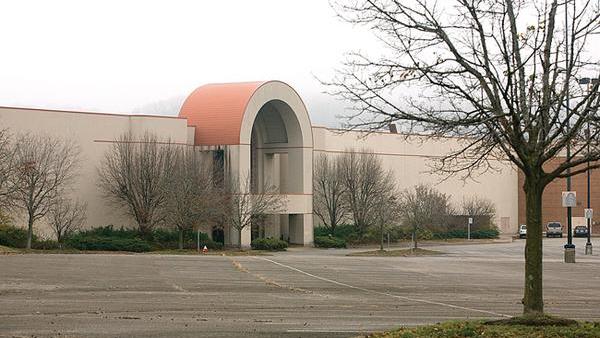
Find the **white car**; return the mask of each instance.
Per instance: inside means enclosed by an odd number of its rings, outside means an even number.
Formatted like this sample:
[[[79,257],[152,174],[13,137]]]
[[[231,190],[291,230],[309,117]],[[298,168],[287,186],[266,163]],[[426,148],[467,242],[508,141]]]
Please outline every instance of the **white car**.
[[[527,226],[524,224],[523,224],[519,226],[519,237],[522,238],[526,238],[527,232]]]

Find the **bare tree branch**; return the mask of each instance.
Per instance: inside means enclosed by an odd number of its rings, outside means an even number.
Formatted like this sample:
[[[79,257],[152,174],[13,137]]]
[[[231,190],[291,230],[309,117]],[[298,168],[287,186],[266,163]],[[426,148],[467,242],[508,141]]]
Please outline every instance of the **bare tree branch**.
[[[55,137],[46,135],[22,134],[16,137],[14,155],[15,173],[11,177],[11,184],[13,192],[11,196],[11,204],[15,207],[25,211],[28,219],[28,234],[27,249],[31,248],[31,243],[34,223],[48,214],[54,205],[64,193],[64,191],[73,180],[79,163],[79,148],[73,142]]]
[[[170,141],[161,142],[156,135],[147,132],[138,138],[130,132],[120,136],[105,154],[104,159],[99,169],[99,185],[105,193],[106,197],[118,206],[124,207],[126,211],[137,223],[140,233],[144,235],[149,233],[156,225],[164,221],[164,215],[161,211],[166,201],[168,180],[173,170],[173,161],[174,153],[173,146]]]
[[[384,52],[378,57],[353,52],[334,79],[324,83],[331,94],[350,103],[353,111],[345,118],[348,129],[378,130],[393,122],[409,132],[422,134],[421,138],[455,137],[458,147],[441,157],[434,168],[439,172],[449,175],[461,175],[465,179],[494,168],[501,161],[508,160],[524,173],[527,211],[526,277],[523,312],[535,315],[543,313],[541,233],[541,197],[546,186],[555,179],[583,173],[577,167],[583,163],[600,160],[600,101],[599,80],[585,90],[577,82],[582,77],[598,78],[600,74],[600,56],[589,53],[587,46],[600,43],[600,3],[596,0],[532,0],[457,0],[451,3],[425,0],[338,0],[332,5],[343,20],[369,28],[384,44]],[[591,132],[588,138],[584,133],[588,126]],[[575,150],[567,156],[567,146]]]

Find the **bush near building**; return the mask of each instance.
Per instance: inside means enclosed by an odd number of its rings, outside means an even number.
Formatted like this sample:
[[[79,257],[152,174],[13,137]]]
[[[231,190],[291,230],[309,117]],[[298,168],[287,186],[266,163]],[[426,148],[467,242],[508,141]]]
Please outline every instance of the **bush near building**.
[[[10,225],[0,225],[0,245],[17,248],[24,248],[27,243],[27,230],[22,228],[18,228]],[[36,239],[34,236],[34,240]]]
[[[152,231],[151,236],[151,240],[158,249],[178,249],[179,231],[176,229],[157,228]],[[198,233],[192,229],[188,229],[183,232],[183,249],[197,249]],[[214,242],[206,233],[200,232],[200,238],[199,238],[201,247],[206,246],[211,250],[219,250],[223,248],[223,244],[219,242]]]
[[[273,238],[259,238],[252,241],[251,244],[252,249],[256,250],[279,251],[285,251],[288,246],[287,242],[279,239]]]
[[[379,230],[374,228],[369,229],[364,234],[360,235],[358,229],[351,224],[344,224],[337,227],[334,234],[331,236],[328,229],[324,227],[317,227],[314,229],[315,243],[317,237],[331,237],[342,240],[348,245],[371,244],[379,243],[380,239]],[[407,240],[411,239],[412,235],[411,229],[399,227],[391,228],[389,232],[391,242],[396,242],[400,240]],[[427,240],[433,237],[432,232],[426,229],[418,229],[418,233],[419,239]],[[387,232],[385,238],[387,239]]]
[[[116,229],[111,225],[103,227],[95,228],[78,232],[72,236],[67,240],[67,244],[71,247],[83,250],[87,250],[128,251],[139,252],[170,249],[178,249],[179,231],[174,229],[157,228],[142,236],[137,229],[130,229],[120,228]],[[192,230],[184,231],[184,249],[197,249],[197,233]],[[200,247],[207,246],[208,249],[222,249],[222,244],[211,240],[207,234],[200,232]]]
[[[0,245],[3,246],[15,248],[26,248],[27,242],[27,229],[23,228],[15,227],[16,226],[2,224],[0,227]],[[33,235],[32,240],[32,248],[35,249],[47,250],[58,249],[59,245],[57,241],[50,239],[42,239],[35,235]]]
[[[379,243],[380,238],[377,229],[370,229],[361,236],[356,228],[350,224],[344,224],[337,227],[333,236],[330,233],[329,229],[322,227],[314,227],[315,247],[343,247],[341,246],[329,246],[334,245],[333,241],[338,240],[346,245],[373,244]],[[467,231],[466,226],[462,225],[459,229],[457,225],[449,225],[433,230],[418,227],[417,234],[419,240],[430,240],[467,239]],[[492,225],[483,227],[475,225],[470,234],[472,239],[489,239],[498,238],[499,232],[497,228]],[[402,240],[411,240],[412,236],[412,229],[404,227],[396,227],[389,231],[390,242],[395,243]]]
[[[331,236],[315,236],[314,241],[314,243],[315,247],[324,248],[346,248],[347,246],[346,240],[337,237]]]
[[[44,239],[34,238],[36,239],[32,241],[32,249],[41,250],[54,250],[61,249],[61,246],[59,242],[55,240],[51,239]]]
[[[463,238],[467,238],[468,234],[466,229],[454,229],[456,230],[451,230],[447,232],[442,232],[434,233],[433,236],[434,239],[446,239]],[[471,231],[471,239],[489,239],[498,238],[499,234],[498,229],[494,228],[488,229],[482,229]]]
[[[82,250],[145,252],[157,250],[177,249],[179,232],[175,229],[156,229],[142,237],[136,229],[115,228],[111,225],[79,231],[66,238],[62,248],[68,248]],[[27,229],[12,226],[0,225],[0,245],[16,248],[25,248],[27,241]],[[49,239],[42,239],[34,235],[31,248],[42,250],[53,250],[61,248],[57,241]],[[184,233],[184,249],[197,249],[197,233],[191,230]],[[200,245],[212,250],[222,249],[223,244],[212,241],[207,234],[200,232]]]
[[[335,229],[334,233],[332,235],[329,229],[323,226],[315,227],[314,230],[314,236],[317,237],[333,235],[334,237],[346,239],[353,236],[357,233],[357,229],[351,224],[339,224]]]
[[[74,235],[66,241],[68,247],[80,250],[101,251],[117,251],[140,252],[145,252],[153,250],[151,244],[144,240],[139,238],[120,238],[96,236],[88,236]]]

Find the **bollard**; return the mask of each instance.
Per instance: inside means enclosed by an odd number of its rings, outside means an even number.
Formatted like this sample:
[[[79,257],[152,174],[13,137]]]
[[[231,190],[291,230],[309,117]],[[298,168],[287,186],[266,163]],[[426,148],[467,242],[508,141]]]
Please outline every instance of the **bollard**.
[[[567,263],[575,263],[575,248],[566,247],[564,253],[564,262]]]

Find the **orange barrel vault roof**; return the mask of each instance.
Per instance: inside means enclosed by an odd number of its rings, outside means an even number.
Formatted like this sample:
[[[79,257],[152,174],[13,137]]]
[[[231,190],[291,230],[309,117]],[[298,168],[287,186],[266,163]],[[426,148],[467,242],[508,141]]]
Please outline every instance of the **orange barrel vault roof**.
[[[208,84],[204,85],[196,89],[187,97],[180,110],[179,116],[187,119],[188,126],[195,126],[195,145],[235,145],[240,144],[240,135],[242,122],[247,105],[255,91],[266,82],[244,82],[240,83]]]

